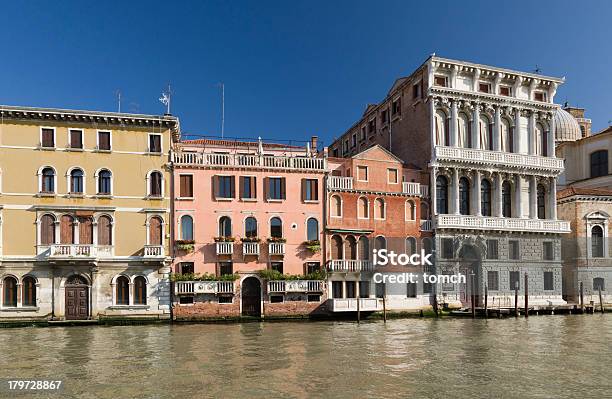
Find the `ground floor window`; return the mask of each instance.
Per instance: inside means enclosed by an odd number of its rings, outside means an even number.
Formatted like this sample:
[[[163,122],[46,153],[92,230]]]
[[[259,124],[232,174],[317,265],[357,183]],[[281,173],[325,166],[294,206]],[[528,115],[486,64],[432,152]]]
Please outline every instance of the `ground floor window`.
[[[147,301],[147,294],[146,279],[142,276],[137,276],[134,280],[134,304],[141,305],[146,305]]]
[[[492,291],[496,291],[499,290],[499,272],[497,271],[488,271],[487,274],[487,282],[488,290]]]
[[[22,298],[23,306],[36,306],[36,283],[33,277],[28,276],[23,279],[22,286]]]
[[[309,274],[314,273],[320,271],[320,262],[306,262],[306,273]]]
[[[368,281],[360,281],[359,284],[359,297],[364,298],[365,298],[369,297],[370,291],[370,282]]]
[[[509,273],[509,277],[510,287],[509,285],[510,290],[519,289],[520,289],[520,272],[518,271],[510,271]]]
[[[233,266],[232,262],[219,262],[219,275],[223,276],[224,275],[229,275],[233,274]]]
[[[332,292],[333,298],[343,298],[343,290],[342,281],[332,281]]]
[[[409,282],[408,284],[407,282],[407,297],[410,298],[416,298],[417,296],[417,283],[413,283]]]
[[[423,285],[423,293],[425,294],[429,294],[433,293],[433,285],[432,283],[424,282]]]
[[[376,293],[376,297],[379,298],[384,298],[385,290],[385,283],[376,283],[376,289],[375,287]]]
[[[320,302],[320,297],[322,296],[315,294],[309,294],[307,298],[307,301],[310,302]]]
[[[270,303],[281,303],[284,301],[284,297],[281,295],[271,295],[270,298]]]
[[[187,274],[193,274],[194,272],[194,263],[192,262],[181,262],[180,265],[180,273],[184,275]]]
[[[347,281],[345,282],[346,288],[346,297],[349,298],[356,298],[356,282],[354,281]]]
[[[119,276],[116,281],[116,305],[129,305],[129,281],[127,277],[123,276]]]
[[[6,277],[3,282],[3,307],[17,307],[17,280],[12,277]]]
[[[544,290],[549,291],[555,290],[554,289],[553,272],[549,271],[545,271],[544,274]]]
[[[182,296],[180,297],[179,298],[179,304],[193,304],[194,302],[194,297],[192,296]]]
[[[605,283],[604,278],[594,278],[593,281],[593,290],[597,292],[597,291],[602,290],[600,291],[605,291]]]
[[[231,296],[219,296],[218,299],[218,303],[223,304],[231,304],[233,301],[233,297]]]

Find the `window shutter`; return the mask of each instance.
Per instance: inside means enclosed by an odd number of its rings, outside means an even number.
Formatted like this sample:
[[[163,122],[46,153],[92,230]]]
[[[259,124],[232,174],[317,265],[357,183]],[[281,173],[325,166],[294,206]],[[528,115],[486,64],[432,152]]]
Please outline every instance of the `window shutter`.
[[[237,198],[243,198],[245,197],[244,192],[244,188],[246,181],[245,182],[246,178],[247,177],[241,176],[239,178],[239,197]],[[250,183],[249,184],[250,186]]]
[[[304,201],[307,199],[306,196],[308,180],[306,179],[301,179],[301,200]]]
[[[42,132],[42,146],[45,147],[54,147],[54,137],[53,130],[51,129],[43,129]]]
[[[108,132],[99,132],[98,135],[98,145],[100,150],[110,150],[110,133]]]
[[[285,186],[286,182],[286,178],[282,177],[281,180],[281,199],[286,199],[286,188]]]
[[[235,176],[231,176],[230,179],[230,194],[231,198],[234,198],[235,196]]]
[[[217,175],[213,175],[215,176],[212,176],[212,184],[214,196],[216,198],[220,197],[219,196],[219,179]]]
[[[180,197],[185,197],[187,188],[186,187],[186,177],[188,177],[184,175],[180,175],[179,182],[180,185],[179,190]]]
[[[256,177],[251,177],[250,179],[251,197],[252,198],[257,198],[257,190]]]
[[[269,179],[270,178],[266,177],[264,179],[264,185],[263,189],[264,199],[267,200],[269,199]]]

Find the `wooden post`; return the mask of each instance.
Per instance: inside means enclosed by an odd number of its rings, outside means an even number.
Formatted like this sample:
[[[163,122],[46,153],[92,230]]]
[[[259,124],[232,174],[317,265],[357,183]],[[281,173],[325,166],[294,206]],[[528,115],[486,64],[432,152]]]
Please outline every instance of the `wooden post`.
[[[472,272],[470,275],[470,281],[471,305],[471,312],[472,318],[475,318],[475,304],[474,300],[475,298],[474,281],[473,277],[474,275]]]
[[[360,294],[359,289],[358,287],[357,300],[357,319],[358,325],[360,322]]]
[[[583,282],[581,281],[579,285],[579,297],[581,313],[585,312],[584,311],[584,295],[583,286]]]
[[[386,308],[386,283],[383,283],[383,319],[386,324],[387,319]]]
[[[433,298],[433,307],[435,314],[436,318],[437,317],[439,316],[439,312],[437,300],[437,289],[434,293]]]
[[[604,309],[603,302],[602,298],[601,287],[598,287],[599,299],[600,303],[601,313],[604,314]]]
[[[484,297],[485,318],[488,318],[488,287],[486,283],[484,289],[485,299]]]
[[[515,306],[514,313],[515,317],[518,317],[518,282],[515,282]]]
[[[525,314],[525,318],[527,318],[529,309],[528,308],[528,275],[529,274],[525,273],[524,284],[525,284],[524,291],[524,298]]]

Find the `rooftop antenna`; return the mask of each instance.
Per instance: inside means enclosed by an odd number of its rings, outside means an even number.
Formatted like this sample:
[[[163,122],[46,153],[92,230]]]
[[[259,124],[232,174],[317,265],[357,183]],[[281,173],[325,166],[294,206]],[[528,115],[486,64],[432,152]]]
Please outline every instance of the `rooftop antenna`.
[[[219,82],[216,86],[221,88],[221,103],[222,107],[221,124],[221,137],[223,140],[224,136],[224,84],[223,82]]]
[[[534,73],[539,74],[541,73],[541,68],[536,64],[535,68]]]
[[[168,115],[172,114],[170,113],[171,107],[171,88],[170,84],[168,84],[166,92],[162,92],[162,97],[159,98],[159,100],[162,104],[166,105],[167,110],[166,114]]]
[[[118,107],[118,113],[121,113],[121,91],[117,89],[115,93],[117,97]]]

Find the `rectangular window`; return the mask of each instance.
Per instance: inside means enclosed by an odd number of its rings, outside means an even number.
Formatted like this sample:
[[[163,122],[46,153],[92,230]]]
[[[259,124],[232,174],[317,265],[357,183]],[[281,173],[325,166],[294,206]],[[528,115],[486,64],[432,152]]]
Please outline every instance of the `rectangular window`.
[[[400,181],[399,180],[398,170],[396,169],[389,168],[388,170],[387,168],[388,179],[388,183],[391,184],[396,184]]]
[[[192,262],[181,262],[180,265],[180,273],[184,275],[185,274],[193,274],[194,272],[194,263]]]
[[[361,141],[365,141],[366,139],[367,134],[366,132],[366,128],[364,125],[361,129],[361,134],[360,139]]]
[[[376,291],[375,293],[377,298],[383,298],[385,294],[385,288],[384,284],[386,283],[376,283],[375,290]]]
[[[75,149],[83,149],[83,131],[81,130],[70,130],[70,148]]]
[[[534,96],[535,101],[539,101],[542,102],[546,101],[546,93],[542,92],[536,92],[535,91]]]
[[[344,154],[348,153],[349,147],[349,141],[347,140],[345,140],[343,144],[344,144],[343,147],[343,152]]]
[[[220,276],[229,275],[233,274],[233,263],[231,262],[219,262],[219,274]]]
[[[451,238],[442,238],[441,241],[441,249],[442,249],[441,253],[443,258],[446,259],[451,259],[454,257],[453,250],[453,239]]]
[[[357,180],[362,181],[368,181],[368,167],[366,166],[357,166]]]
[[[479,83],[479,92],[486,93],[490,93],[490,84],[488,83]]]
[[[234,198],[234,176],[214,176],[215,180],[215,186],[216,198],[227,199]]]
[[[499,89],[499,94],[503,96],[510,96],[511,94],[511,92],[510,87],[506,86],[500,86]]]
[[[509,259],[514,260],[519,260],[520,258],[520,250],[519,241],[517,240],[510,240],[509,243]]]
[[[356,298],[356,282],[354,281],[345,281],[346,293],[346,298]]]
[[[433,285],[432,283],[424,282],[423,285],[423,293],[425,294],[429,294],[433,293]]]
[[[194,297],[192,296],[180,296],[179,299],[179,304],[193,304],[194,302]]]
[[[302,179],[302,197],[303,201],[318,201],[318,179]]]
[[[54,148],[55,146],[55,133],[54,129],[48,128],[43,128],[41,132],[41,146],[44,148]]]
[[[283,303],[284,299],[285,298],[281,295],[271,295],[270,298],[270,303]]]
[[[321,298],[321,296],[317,294],[309,294],[307,297],[307,302],[320,302]]]
[[[271,269],[280,273],[283,274],[283,262],[273,261],[275,262],[270,262]]]
[[[443,87],[447,87],[447,77],[443,76],[435,76],[434,80],[434,84],[437,86]]]
[[[252,176],[241,176],[240,179],[240,199],[253,199],[257,198],[256,191],[256,177]]]
[[[369,121],[368,128],[370,134],[374,134],[376,131],[376,119],[373,119]]]
[[[306,273],[309,274],[314,273],[320,271],[320,262],[306,262]]]
[[[231,304],[233,301],[233,297],[231,296],[219,296],[218,299],[218,303],[223,304]]]
[[[388,117],[389,116],[388,111],[386,108],[385,110],[381,111],[381,125],[383,126],[387,124],[389,120]]]
[[[343,282],[341,281],[332,281],[332,297],[335,298],[343,298]]]
[[[180,197],[183,198],[192,198],[193,196],[193,175],[181,175],[179,176],[179,180],[180,188],[179,186],[180,193]]]
[[[369,297],[370,293],[370,282],[368,281],[359,281],[359,297],[361,298],[365,298]]]
[[[553,246],[553,242],[544,242],[543,245],[543,260],[554,260]]]
[[[520,272],[518,271],[510,271],[509,274],[509,288],[510,290],[514,290],[516,289],[520,290]]]
[[[276,200],[282,200],[286,199],[285,184],[285,177],[267,177],[268,182],[268,186],[267,199]]]
[[[594,178],[608,175],[608,150],[599,150],[590,154],[590,177]]]
[[[417,283],[413,283],[409,282],[408,284],[407,282],[407,297],[410,298],[416,298],[417,296]]]
[[[487,274],[487,286],[489,291],[495,291],[499,290],[499,272],[497,271],[488,271]]]
[[[356,147],[357,143],[357,138],[356,134],[352,134],[351,139],[351,146],[352,148]]]
[[[339,156],[339,152],[338,148],[334,148],[332,152],[332,156],[337,158]]]
[[[487,259],[498,259],[498,240],[490,239],[488,240],[487,241]]]
[[[413,99],[417,99],[421,97],[421,87],[420,82],[413,85]]]
[[[161,141],[162,136],[158,134],[150,134],[149,137],[149,152],[154,153],[160,153],[162,152]]]
[[[99,131],[98,134],[98,150],[105,151],[110,151],[111,149],[111,132],[109,131]]]
[[[401,97],[400,97],[393,101],[392,106],[392,116],[401,115]]]
[[[546,291],[550,291],[554,290],[553,272],[549,271],[545,271],[544,274],[544,290]]]

